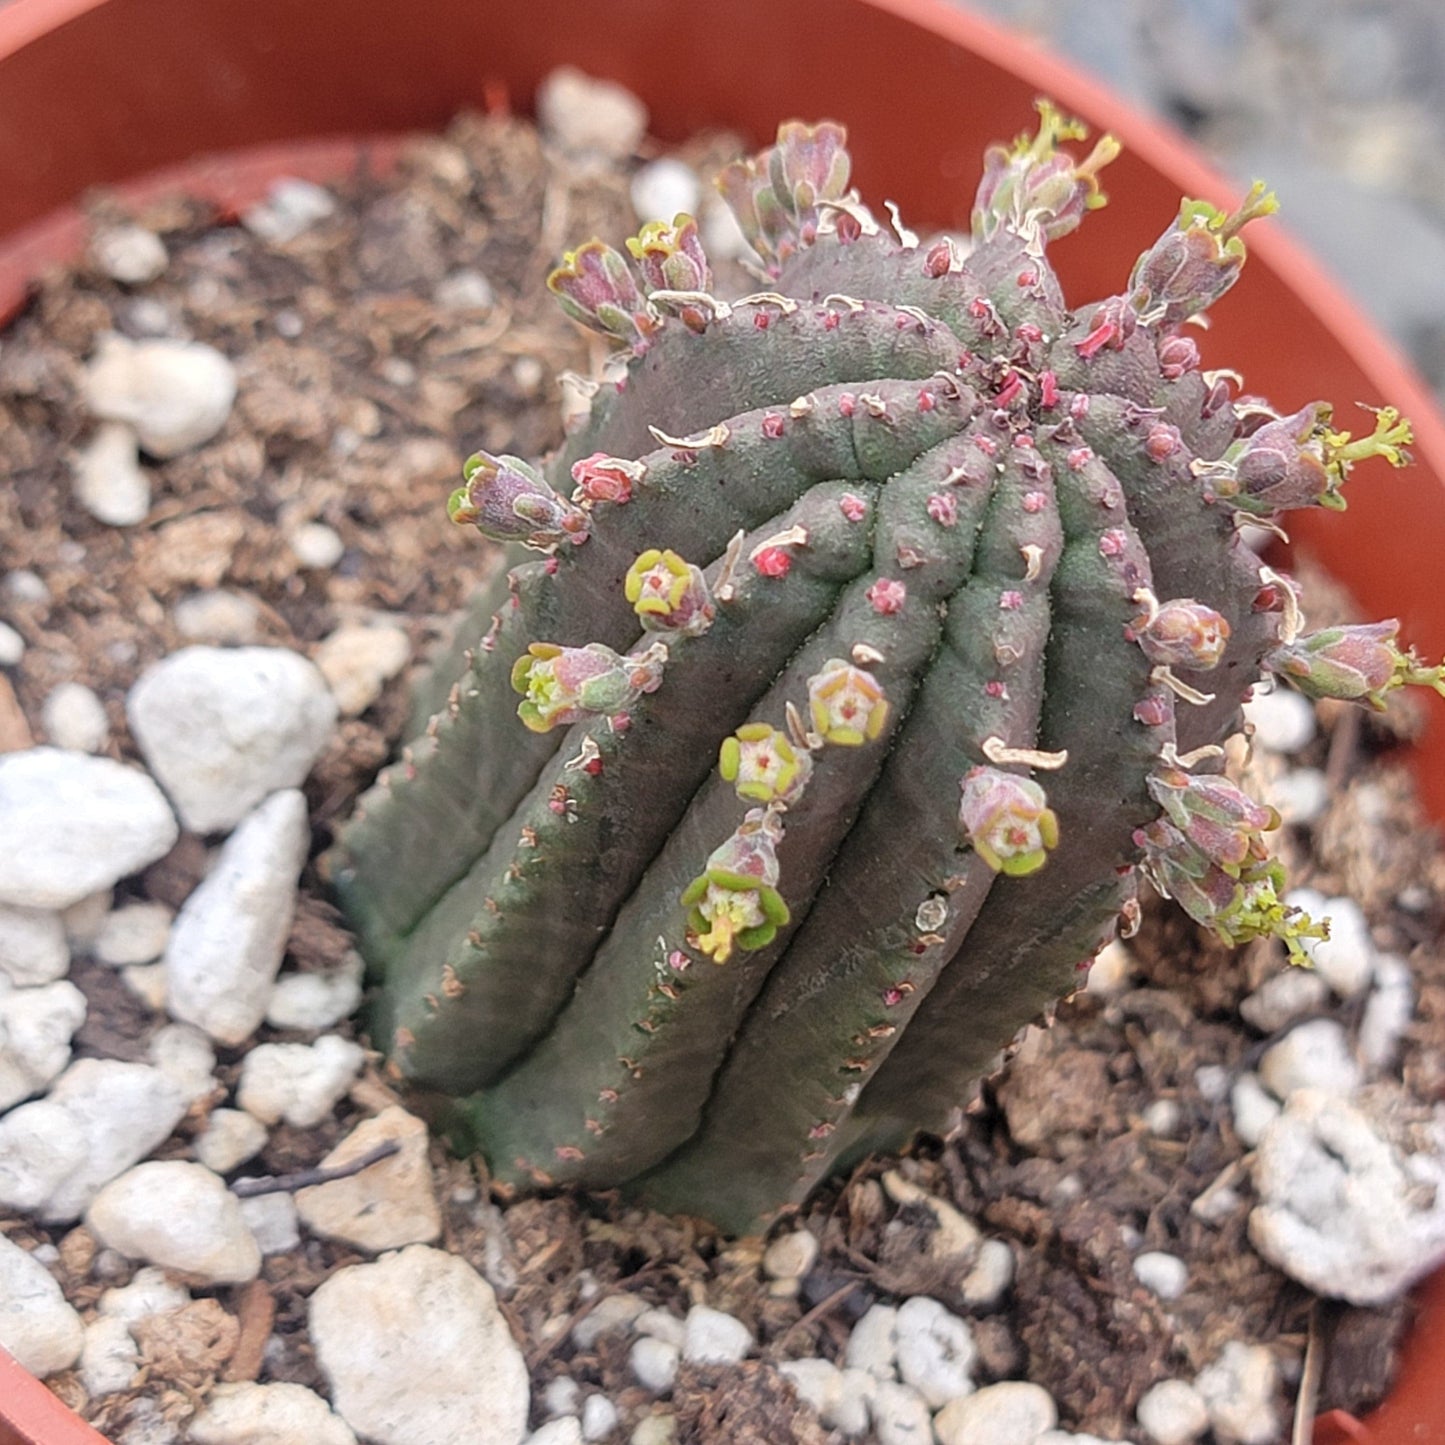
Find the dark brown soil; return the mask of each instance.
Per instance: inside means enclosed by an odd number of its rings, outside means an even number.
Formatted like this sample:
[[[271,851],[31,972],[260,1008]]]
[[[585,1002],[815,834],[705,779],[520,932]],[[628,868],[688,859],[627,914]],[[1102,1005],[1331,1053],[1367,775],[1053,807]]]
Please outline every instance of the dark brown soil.
[[[307,651],[358,610],[399,616],[422,654],[491,562],[474,537],[448,525],[442,504],[464,456],[475,447],[537,455],[558,442],[556,378],[599,359],[546,296],[541,280],[562,245],[594,233],[617,239],[635,230],[623,173],[576,169],[543,148],[528,123],[500,116],[459,119],[447,136],[418,142],[394,179],[354,176],[335,215],[289,244],[274,247],[184,201],[151,208],[138,218],[164,236],[172,258],[164,277],[135,294],[84,267],[47,276],[0,348],[0,571],[37,573],[47,600],[4,600],[3,612],[29,644],[20,666],[0,675],[0,751],[41,741],[40,704],[58,682],[81,679],[100,693],[111,721],[111,755],[134,758],[122,700],[144,665],[181,646],[171,607],[198,587],[240,590],[261,604],[258,639]],[[924,1143],[906,1168],[1014,1248],[1017,1282],[1000,1309],[974,1322],[986,1379],[1025,1375],[1051,1389],[1069,1426],[1127,1435],[1139,1395],[1164,1375],[1193,1375],[1231,1338],[1276,1344],[1297,1365],[1311,1327],[1313,1298],[1258,1259],[1246,1241],[1249,1184],[1227,1105],[1200,1092],[1200,1066],[1237,1067],[1267,1043],[1240,1021],[1234,1006],[1278,962],[1259,947],[1230,955],[1169,910],[1148,909],[1139,939],[1140,984],[1110,1003],[1079,994],[961,1109],[953,1137]],[[599,1285],[680,1309],[704,1299],[757,1329],[765,1359],[724,1371],[685,1370],[674,1395],[682,1445],[816,1445],[832,1439],[766,1361],[815,1353],[839,1357],[851,1325],[874,1300],[925,1291],[960,1309],[955,1283],[922,1266],[931,1216],[887,1201],[878,1160],[821,1193],[804,1213],[824,1252],[796,1299],[768,1293],[756,1242],[732,1243],[691,1222],[637,1214],[604,1197],[492,1203],[474,1165],[447,1159],[434,1153],[448,1246],[509,1287],[502,1303],[532,1366],[536,1393],[558,1372],[605,1388],[627,1418],[649,1407],[615,1335],[580,1354],[567,1337]],[[1421,995],[1403,1076],[1423,1100],[1445,1099],[1445,868],[1412,802],[1405,773],[1377,756],[1392,738],[1378,722],[1331,714],[1312,758],[1342,783],[1323,822],[1290,840],[1297,879],[1360,899],[1382,944],[1412,960]],[[70,460],[89,433],[78,377],[101,332],[141,333],[159,309],[236,360],[242,381],[232,420],[211,444],[152,469],[156,500],[145,524],[124,531],[96,523],[70,496]],[[103,1431],[120,1433],[145,1395],[180,1422],[218,1378],[321,1382],[306,1336],[305,1298],[331,1272],[360,1256],[310,1240],[291,1255],[269,1257],[260,1283],[197,1300],[182,1336],[146,1341],[143,1386],[85,1408]],[[406,716],[406,683],[398,679],[363,717],[346,722],[309,783],[317,852],[396,742]],[[1383,1391],[1408,1304],[1377,1312],[1330,1306],[1316,1324],[1331,1342],[1321,1406],[1361,1411]],[[80,1053],[138,1058],[159,1019],[106,969],[80,964],[73,975],[92,1007]],[[373,1070],[323,1128],[278,1130],[249,1171],[282,1174],[312,1167],[355,1123],[393,1097]],[[0,1227],[21,1244],[58,1243],[57,1277],[82,1310],[130,1273],[85,1235],[4,1218]],[[289,950],[294,968],[335,964],[349,943],[317,877],[308,872]],[[178,905],[205,867],[202,840],[188,838],[132,886],[134,893]],[[1139,1248],[1169,1249],[1189,1262],[1189,1291],[1166,1308],[1132,1275]],[[461,266],[481,270],[497,291],[494,308],[457,314],[432,301],[435,285]],[[302,569],[286,537],[310,519],[334,527],[346,550],[333,571]],[[1240,1205],[1211,1224],[1190,1213],[1192,1200],[1231,1183]],[[178,1155],[223,1094],[198,1104],[164,1152]],[[1178,1106],[1178,1128],[1152,1134],[1142,1114],[1160,1098]],[[701,138],[686,157],[720,156],[727,142]],[[76,1378],[51,1382],[64,1398],[85,1405]],[[218,1076],[232,1086],[240,1062],[225,1058]],[[273,1328],[282,1349],[260,1350]]]

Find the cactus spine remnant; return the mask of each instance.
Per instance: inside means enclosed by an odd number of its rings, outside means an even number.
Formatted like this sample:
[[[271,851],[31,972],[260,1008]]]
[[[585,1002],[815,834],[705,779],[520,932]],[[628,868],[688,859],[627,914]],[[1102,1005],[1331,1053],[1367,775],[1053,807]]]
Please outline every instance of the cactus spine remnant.
[[[622,1186],[647,1201],[745,1229],[799,1203],[828,1172],[943,1123],[970,1079],[1134,915],[1140,873],[1225,940],[1275,937],[1295,952],[1321,929],[1281,902],[1283,876],[1266,843],[1280,819],[1215,770],[1248,691],[1265,676],[1374,707],[1405,682],[1445,689],[1442,671],[1397,648],[1395,622],[1304,632],[1294,588],[1242,545],[1238,526],[1306,506],[1342,507],[1346,474],[1371,457],[1401,466],[1410,429],[1389,409],[1354,440],[1319,402],[1286,417],[1232,394],[1227,373],[1205,373],[1184,324],[1228,291],[1246,259],[1241,229],[1275,203],[1258,185],[1234,213],[1191,200],[1108,299],[1070,310],[1044,252],[1103,201],[1098,175],[1119,147],[1107,136],[1081,161],[1060,147],[1084,131],[1043,104],[1038,134],[989,150],[969,238],[919,239],[876,220],[851,189],[842,127],[787,122],[767,152],[726,167],[718,183],[753,247],[767,290],[722,300],[691,216],[650,223],[620,251],[596,239],[568,254],[548,282],[569,316],[619,343],[585,415],[544,468],[478,452],[448,506],[455,521],[535,552],[478,600],[451,657],[451,697],[338,837],[331,869],[380,989],[375,1036],[458,1144],[481,1148],[504,1184]]]

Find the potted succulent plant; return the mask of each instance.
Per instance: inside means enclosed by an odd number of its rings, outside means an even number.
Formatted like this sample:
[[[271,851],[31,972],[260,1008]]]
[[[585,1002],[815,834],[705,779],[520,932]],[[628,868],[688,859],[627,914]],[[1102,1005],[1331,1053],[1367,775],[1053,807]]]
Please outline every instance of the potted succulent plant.
[[[545,69],[567,59],[623,81],[645,98],[662,133],[682,134],[702,122],[725,123],[762,139],[780,114],[835,114],[849,123],[860,185],[876,176],[910,217],[945,227],[966,222],[972,190],[947,181],[998,127],[1044,93],[1125,142],[1110,189],[1128,202],[1095,219],[1092,247],[1060,247],[1057,266],[1071,294],[1108,295],[1119,285],[1117,258],[1145,252],[1181,193],[1226,199],[1218,182],[1163,132],[1117,106],[1096,87],[963,14],[900,1],[767,7],[758,30],[771,36],[765,54],[745,54],[695,75],[693,66],[658,64],[660,16],[635,6],[595,33],[579,5],[541,36],[504,11],[437,3],[399,38],[385,10],[347,7],[344,27],[323,3],[298,14],[287,7],[215,5],[202,26],[175,24],[166,4],[34,2],[0,15],[0,115],[10,171],[20,180],[3,199],[0,227],[14,239],[0,254],[0,287],[16,288],[28,272],[74,239],[73,221],[52,209],[94,182],[172,184],[195,151],[242,151],[201,169],[195,182],[234,202],[275,171],[324,173],[358,143],[330,141],[334,134],[367,137],[440,121],[491,84],[522,101]],[[1342,297],[1283,237],[1260,237],[1242,292],[1202,349],[1239,367],[1283,409],[1328,393],[1403,410],[1414,420],[1417,467],[1396,486],[1351,498],[1355,519],[1346,541],[1314,527],[1297,529],[1346,580],[1364,607],[1400,614],[1409,637],[1431,656],[1445,648],[1445,622],[1429,589],[1430,537],[1445,533],[1445,436],[1426,396]],[[42,99],[61,75],[89,75],[85,109],[68,103],[66,130],[44,126]],[[712,54],[698,19],[670,16],[661,48],[684,55]],[[1402,1427],[1423,1419],[1407,1381],[1375,1426],[1386,1441],[1391,1409]],[[858,85],[855,56],[888,55],[898,82]],[[7,1427],[17,1439],[65,1439],[17,1412]],[[1421,770],[1427,799],[1437,810],[1445,801],[1440,767]],[[880,617],[898,612],[891,591],[869,601]],[[112,125],[121,112],[155,118],[156,124]],[[1393,524],[1407,510],[1416,523],[1403,537]],[[801,76],[785,60],[794,53],[811,58]],[[1263,335],[1251,320],[1262,313],[1278,319]],[[209,83],[224,57],[226,86]],[[1373,550],[1382,565],[1377,573],[1363,566]],[[470,492],[457,507],[481,509]],[[772,916],[748,924],[762,933]]]

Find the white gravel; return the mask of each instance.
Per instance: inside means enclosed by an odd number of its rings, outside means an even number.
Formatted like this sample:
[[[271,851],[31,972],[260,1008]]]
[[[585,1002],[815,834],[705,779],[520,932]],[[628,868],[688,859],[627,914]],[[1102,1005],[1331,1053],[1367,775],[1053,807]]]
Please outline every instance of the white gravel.
[[[1350,1095],[1361,1083],[1361,1069],[1353,1054],[1348,1035],[1343,1025],[1333,1018],[1316,1018],[1297,1025],[1264,1052],[1259,1061],[1259,1078],[1266,1088],[1279,1099],[1286,1100],[1294,1091],[1304,1088],[1321,1090],[1342,1096]]]
[[[918,1296],[905,1301],[899,1308],[897,1318],[897,1354],[898,1372],[903,1381],[916,1389],[932,1409],[938,1409],[974,1390],[972,1372],[976,1357],[976,1351],[968,1323],[930,1297]]]
[[[731,1314],[700,1304],[692,1307],[686,1316],[682,1358],[692,1364],[716,1365],[731,1364],[741,1361],[756,1344],[753,1334],[744,1323]]]
[[[70,965],[70,952],[62,918],[52,911],[16,907],[0,904],[0,978],[18,986],[33,986],[52,982],[64,977]]]
[[[151,482],[141,463],[139,439],[134,427],[123,421],[103,422],[74,458],[72,488],[77,501],[95,519],[109,526],[122,527],[136,526],[145,520],[151,505]]]
[[[934,1417],[934,1429],[939,1445],[1032,1445],[1043,1432],[1052,1428],[1057,1420],[1057,1408],[1051,1395],[1043,1387],[1024,1381],[1006,1381],[984,1387],[972,1394],[949,1403]]]
[[[291,1383],[221,1383],[209,1393],[204,1407],[187,1426],[190,1445],[357,1445],[354,1433],[318,1394],[302,1385]]]
[[[66,1302],[59,1283],[33,1255],[0,1234],[0,1345],[9,1351],[24,1369],[42,1379],[69,1367],[78,1360],[84,1341],[84,1328],[79,1314]]]
[[[94,754],[103,748],[109,737],[109,724],[103,703],[93,690],[77,682],[67,682],[58,685],[46,698],[41,708],[41,724],[48,741],[55,747]]]
[[[44,1088],[61,1074],[71,1060],[70,1040],[86,1018],[86,1000],[79,990],[66,980],[28,988],[10,988],[0,979],[0,1114]]]
[[[1170,1379],[1154,1384],[1139,1400],[1136,1417],[1148,1440],[1157,1445],[1190,1445],[1201,1437],[1209,1427],[1209,1411],[1203,1398],[1191,1383],[1180,1379]]]
[[[283,1121],[295,1127],[311,1128],[327,1116],[348,1088],[364,1063],[364,1052],[359,1045],[335,1035],[324,1035],[311,1045],[288,1043],[259,1045],[250,1050],[244,1060],[236,1098],[241,1107],[265,1124],[272,1125]]]
[[[130,340],[110,332],[101,338],[84,376],[86,402],[96,418],[132,425],[145,452],[159,459],[169,459],[215,438],[230,416],[237,388],[235,367],[223,354],[207,344],[164,339]]]
[[[202,834],[230,829],[272,792],[299,786],[325,747],[336,722],[336,705],[319,671],[305,658],[284,648],[219,648],[196,646],[182,649],[146,670],[127,695],[127,713],[134,736],[153,773],[170,795],[186,828]]]

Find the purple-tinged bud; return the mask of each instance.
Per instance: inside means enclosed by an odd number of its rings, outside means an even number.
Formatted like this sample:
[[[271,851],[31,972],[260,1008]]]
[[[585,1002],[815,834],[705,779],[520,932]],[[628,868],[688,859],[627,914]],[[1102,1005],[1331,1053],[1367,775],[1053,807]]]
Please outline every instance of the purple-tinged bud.
[[[648,549],[637,557],[625,576],[624,591],[646,630],[669,632],[685,636],[698,636],[710,629],[715,616],[714,600],[702,571],[670,550]]]
[[[1238,233],[1248,221],[1277,211],[1277,198],[1256,182],[1237,212],[1224,212],[1205,200],[1184,200],[1177,222],[1135,263],[1127,290],[1129,301],[1146,324],[1167,328],[1176,326],[1214,303],[1234,284],[1243,266],[1247,251]]]
[[[668,650],[658,642],[642,654],[623,656],[603,644],[593,643],[581,648],[563,648],[553,644],[533,643],[512,667],[511,684],[524,698],[517,713],[529,730],[540,733],[586,719],[625,713],[643,695],[655,691],[660,684]]]
[[[566,540],[578,545],[587,539],[591,525],[587,514],[561,497],[533,467],[516,457],[476,452],[463,465],[464,484],[450,495],[446,507],[451,520],[460,525],[472,524],[486,537],[503,542],[519,542],[538,550],[547,550]]]
[[[1408,684],[1428,685],[1445,696],[1445,666],[1427,667],[1411,652],[1401,652],[1395,642],[1401,624],[1393,619],[1371,624],[1332,627],[1294,639],[1273,649],[1263,660],[1264,668],[1284,678],[1305,695],[1315,699],[1329,698],[1363,703],[1377,710],[1384,710],[1389,692]]]
[[[1354,463],[1371,456],[1381,456],[1395,467],[1406,465],[1409,456],[1403,449],[1411,439],[1410,425],[1393,408],[1380,409],[1373,434],[1356,442],[1348,432],[1330,431],[1331,407],[1316,401],[1291,416],[1271,420],[1230,446],[1218,461],[1194,464],[1196,473],[1205,478],[1213,493],[1239,510],[1258,516],[1314,505],[1343,511],[1346,504],[1340,489]]]
[[[670,225],[659,220],[645,224],[637,236],[626,241],[627,249],[637,262],[644,284],[649,291],[666,291],[707,293],[712,290],[713,276],[699,237],[697,222],[692,216],[680,212]],[[678,314],[691,330],[701,333],[708,324],[708,312],[702,307],[685,305]]]
[[[572,479],[576,485],[572,500],[582,505],[605,502],[621,505],[631,500],[633,486],[641,481],[646,474],[646,463],[616,458],[599,451],[574,463],[570,470]]]
[[[1215,775],[1192,775],[1176,767],[1162,767],[1145,780],[1150,793],[1163,809],[1170,822],[1209,860],[1235,875],[1248,859],[1267,856],[1260,834],[1278,827],[1281,820],[1276,810],[1256,802],[1228,779]]]
[[[629,343],[635,351],[643,351],[662,319],[641,292],[624,255],[597,239],[563,255],[563,263],[549,274],[546,284],[570,318],[589,328]]]
[[[1166,379],[1175,380],[1198,368],[1200,360],[1198,348],[1192,338],[1176,334],[1161,337],[1158,346],[1158,355],[1161,373]]]
[[[1050,242],[1075,230],[1086,212],[1103,206],[1107,199],[1099,187],[1098,172],[1119,155],[1121,147],[1115,137],[1105,134],[1082,163],[1056,148],[1059,142],[1086,139],[1088,129],[1077,121],[1066,119],[1046,100],[1036,102],[1040,117],[1038,135],[1021,134],[1010,146],[994,145],[986,152],[984,173],[976,197],[970,222],[975,240],[986,241],[1003,228],[1027,240],[1038,237]]]
[[[776,887],[780,874],[775,846],[782,836],[782,825],[771,809],[750,811],[736,831],[709,856],[704,872],[685,888],[679,900],[688,911],[688,929],[695,946],[719,965],[727,962],[735,948],[748,952],[766,946],[789,921],[790,913]]]
[[[786,734],[765,723],[748,723],[724,740],[720,747],[719,770],[724,780],[733,783],[739,798],[766,805],[776,802],[789,804],[800,796],[812,774],[812,757],[807,751],[796,748]]]
[[[734,161],[724,168],[715,182],[749,243],[775,275],[781,264],[801,246],[810,245],[817,235],[820,204],[846,200],[850,162],[845,149],[846,131],[838,124],[824,121],[813,127],[794,120],[780,125],[776,145],[753,159]]]
[[[1011,876],[1024,876],[1034,873],[1046,863],[1048,851],[1057,846],[1059,834],[1056,815],[1048,807],[1043,786],[1025,777],[983,764],[970,770],[962,779],[959,819],[961,834],[990,869]]]
[[[1223,655],[1231,630],[1227,619],[1216,610],[1191,599],[1174,599],[1159,604],[1152,617],[1135,624],[1133,630],[1138,644],[1150,662],[1160,665],[1196,670],[1208,670],[1217,666]]]
[[[888,715],[889,705],[879,684],[872,674],[841,659],[829,659],[820,672],[807,679],[810,713],[813,729],[824,741],[839,745],[857,746],[879,737]]]

